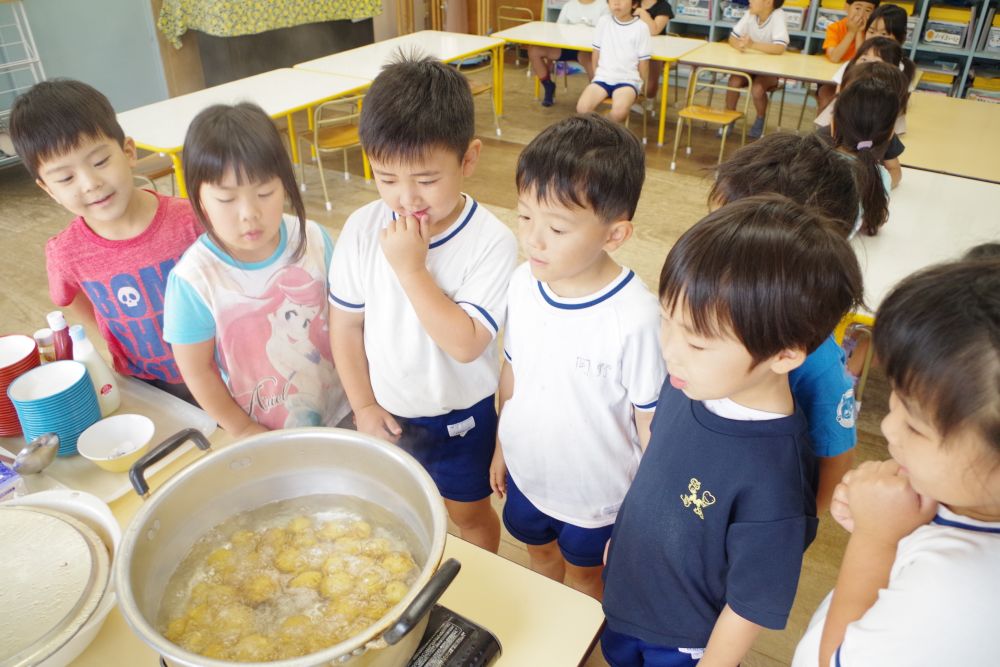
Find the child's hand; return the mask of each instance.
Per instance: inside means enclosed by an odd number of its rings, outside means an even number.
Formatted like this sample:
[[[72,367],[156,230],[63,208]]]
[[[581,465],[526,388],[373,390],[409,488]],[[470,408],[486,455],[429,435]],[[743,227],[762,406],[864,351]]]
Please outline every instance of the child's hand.
[[[380,245],[387,260],[399,278],[415,273],[426,268],[426,259],[430,238],[430,223],[425,215],[419,220],[412,216],[399,216],[380,232]]]
[[[490,468],[490,485],[492,490],[502,499],[506,493],[506,481],[507,469],[501,448],[498,443],[495,449]]]
[[[735,39],[735,43],[739,51],[744,52],[751,47],[752,41],[749,35],[744,37],[738,37]]]
[[[863,30],[866,20],[862,15],[856,15],[849,18],[846,25],[848,36],[855,36],[858,32]]]
[[[830,513],[833,519],[850,534],[854,529],[854,521],[852,517],[848,500],[848,487],[843,481],[836,486],[831,499],[830,509]]]
[[[373,404],[355,411],[355,420],[358,431],[395,443],[399,440],[402,433],[401,427],[392,415],[378,404]]]
[[[876,462],[872,461],[863,463],[856,469],[846,474],[843,481],[847,488],[848,501],[854,524],[853,535],[862,535],[869,539],[894,544],[920,526],[930,521],[936,513],[937,502],[914,491],[905,474],[901,474],[899,464],[892,460]]]

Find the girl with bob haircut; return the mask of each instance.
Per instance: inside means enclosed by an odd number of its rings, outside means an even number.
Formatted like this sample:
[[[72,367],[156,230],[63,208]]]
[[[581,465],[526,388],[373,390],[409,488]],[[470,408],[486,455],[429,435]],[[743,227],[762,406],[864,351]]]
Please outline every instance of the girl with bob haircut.
[[[350,411],[332,360],[328,323],[327,279],[333,245],[325,230],[305,218],[305,210],[284,145],[270,118],[258,106],[244,102],[234,106],[216,105],[202,111],[191,124],[184,143],[185,180],[195,214],[207,232],[186,252],[168,279],[165,301],[164,339],[173,344],[178,367],[198,402],[221,426],[237,438],[272,429],[319,425],[334,426]],[[296,215],[283,213],[287,201]]]

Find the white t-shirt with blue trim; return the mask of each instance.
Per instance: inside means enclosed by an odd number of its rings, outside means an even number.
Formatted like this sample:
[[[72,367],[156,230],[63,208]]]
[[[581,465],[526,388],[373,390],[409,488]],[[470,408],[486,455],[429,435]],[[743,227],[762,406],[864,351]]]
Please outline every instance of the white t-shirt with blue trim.
[[[957,514],[940,505],[936,517],[900,541],[886,588],[879,591],[877,601],[860,619],[848,625],[843,642],[831,659],[830,666],[856,667],[915,666],[974,666],[1000,665],[1000,644],[996,640],[998,602],[1000,598],[1000,522],[977,521]],[[817,667],[820,641],[832,597],[832,593],[820,604],[796,650],[791,667]]]
[[[164,340],[174,344],[196,344],[215,338],[215,355],[222,377],[234,399],[253,419],[270,429],[325,425],[334,427],[350,410],[334,365],[329,342],[327,291],[327,274],[333,247],[327,232],[310,220],[305,224],[306,244],[304,255],[296,261],[291,258],[299,243],[299,221],[295,216],[284,215],[277,249],[268,259],[253,263],[237,262],[204,234],[184,255],[168,278],[164,310]]]
[[[787,46],[789,42],[789,35],[785,16],[783,10],[779,8],[774,10],[762,24],[756,15],[752,15],[748,10],[733,28],[732,34],[739,38],[749,36],[752,42],[771,44],[782,44]]]
[[[514,391],[500,414],[499,435],[507,467],[517,486],[538,509],[554,518],[585,528],[595,528],[612,524],[640,462],[641,450],[632,410],[653,411],[666,374],[658,340],[660,311],[657,299],[631,270],[623,268],[619,275],[599,292],[582,298],[561,298],[532,276],[528,262],[514,272],[508,293],[508,319],[503,348],[514,373]]]
[[[598,19],[592,47],[600,51],[594,80],[609,84],[630,84],[638,88],[643,84],[638,69],[639,61],[649,60],[651,56],[651,39],[648,27],[640,19],[636,18],[624,23],[617,20],[614,16],[607,14]]]
[[[392,414],[408,418],[439,416],[458,409],[465,409],[496,392],[500,374],[496,345],[489,345],[481,356],[469,363],[459,363],[440,348],[426,332],[379,244],[379,232],[394,218],[393,210],[380,199],[355,211],[346,222],[336,244],[330,272],[330,304],[345,311],[364,314],[364,340],[371,383],[377,402]],[[517,243],[511,231],[500,220],[466,194],[465,205],[455,224],[431,239],[426,261],[428,269],[441,290],[496,336],[506,318],[507,285],[517,260]]]

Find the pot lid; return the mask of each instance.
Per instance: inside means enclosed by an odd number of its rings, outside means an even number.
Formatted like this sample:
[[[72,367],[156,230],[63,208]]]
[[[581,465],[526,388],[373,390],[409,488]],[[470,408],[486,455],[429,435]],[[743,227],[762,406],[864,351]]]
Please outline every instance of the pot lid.
[[[34,664],[50,656],[74,636],[95,611],[107,588],[110,571],[110,558],[105,546],[96,532],[78,520],[63,513],[38,507],[0,507],[0,541],[4,555],[4,576],[0,583],[0,609],[11,611],[0,626],[0,664],[15,666]]]

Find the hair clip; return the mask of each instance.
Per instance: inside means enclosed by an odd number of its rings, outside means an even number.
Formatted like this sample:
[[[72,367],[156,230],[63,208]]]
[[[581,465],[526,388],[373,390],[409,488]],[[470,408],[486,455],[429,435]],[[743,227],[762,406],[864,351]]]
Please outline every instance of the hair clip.
[[[869,149],[873,147],[873,141],[868,140],[858,142],[856,147],[858,151],[865,149]]]
[[[901,61],[898,66],[900,71],[905,73],[905,70],[904,63]]]

